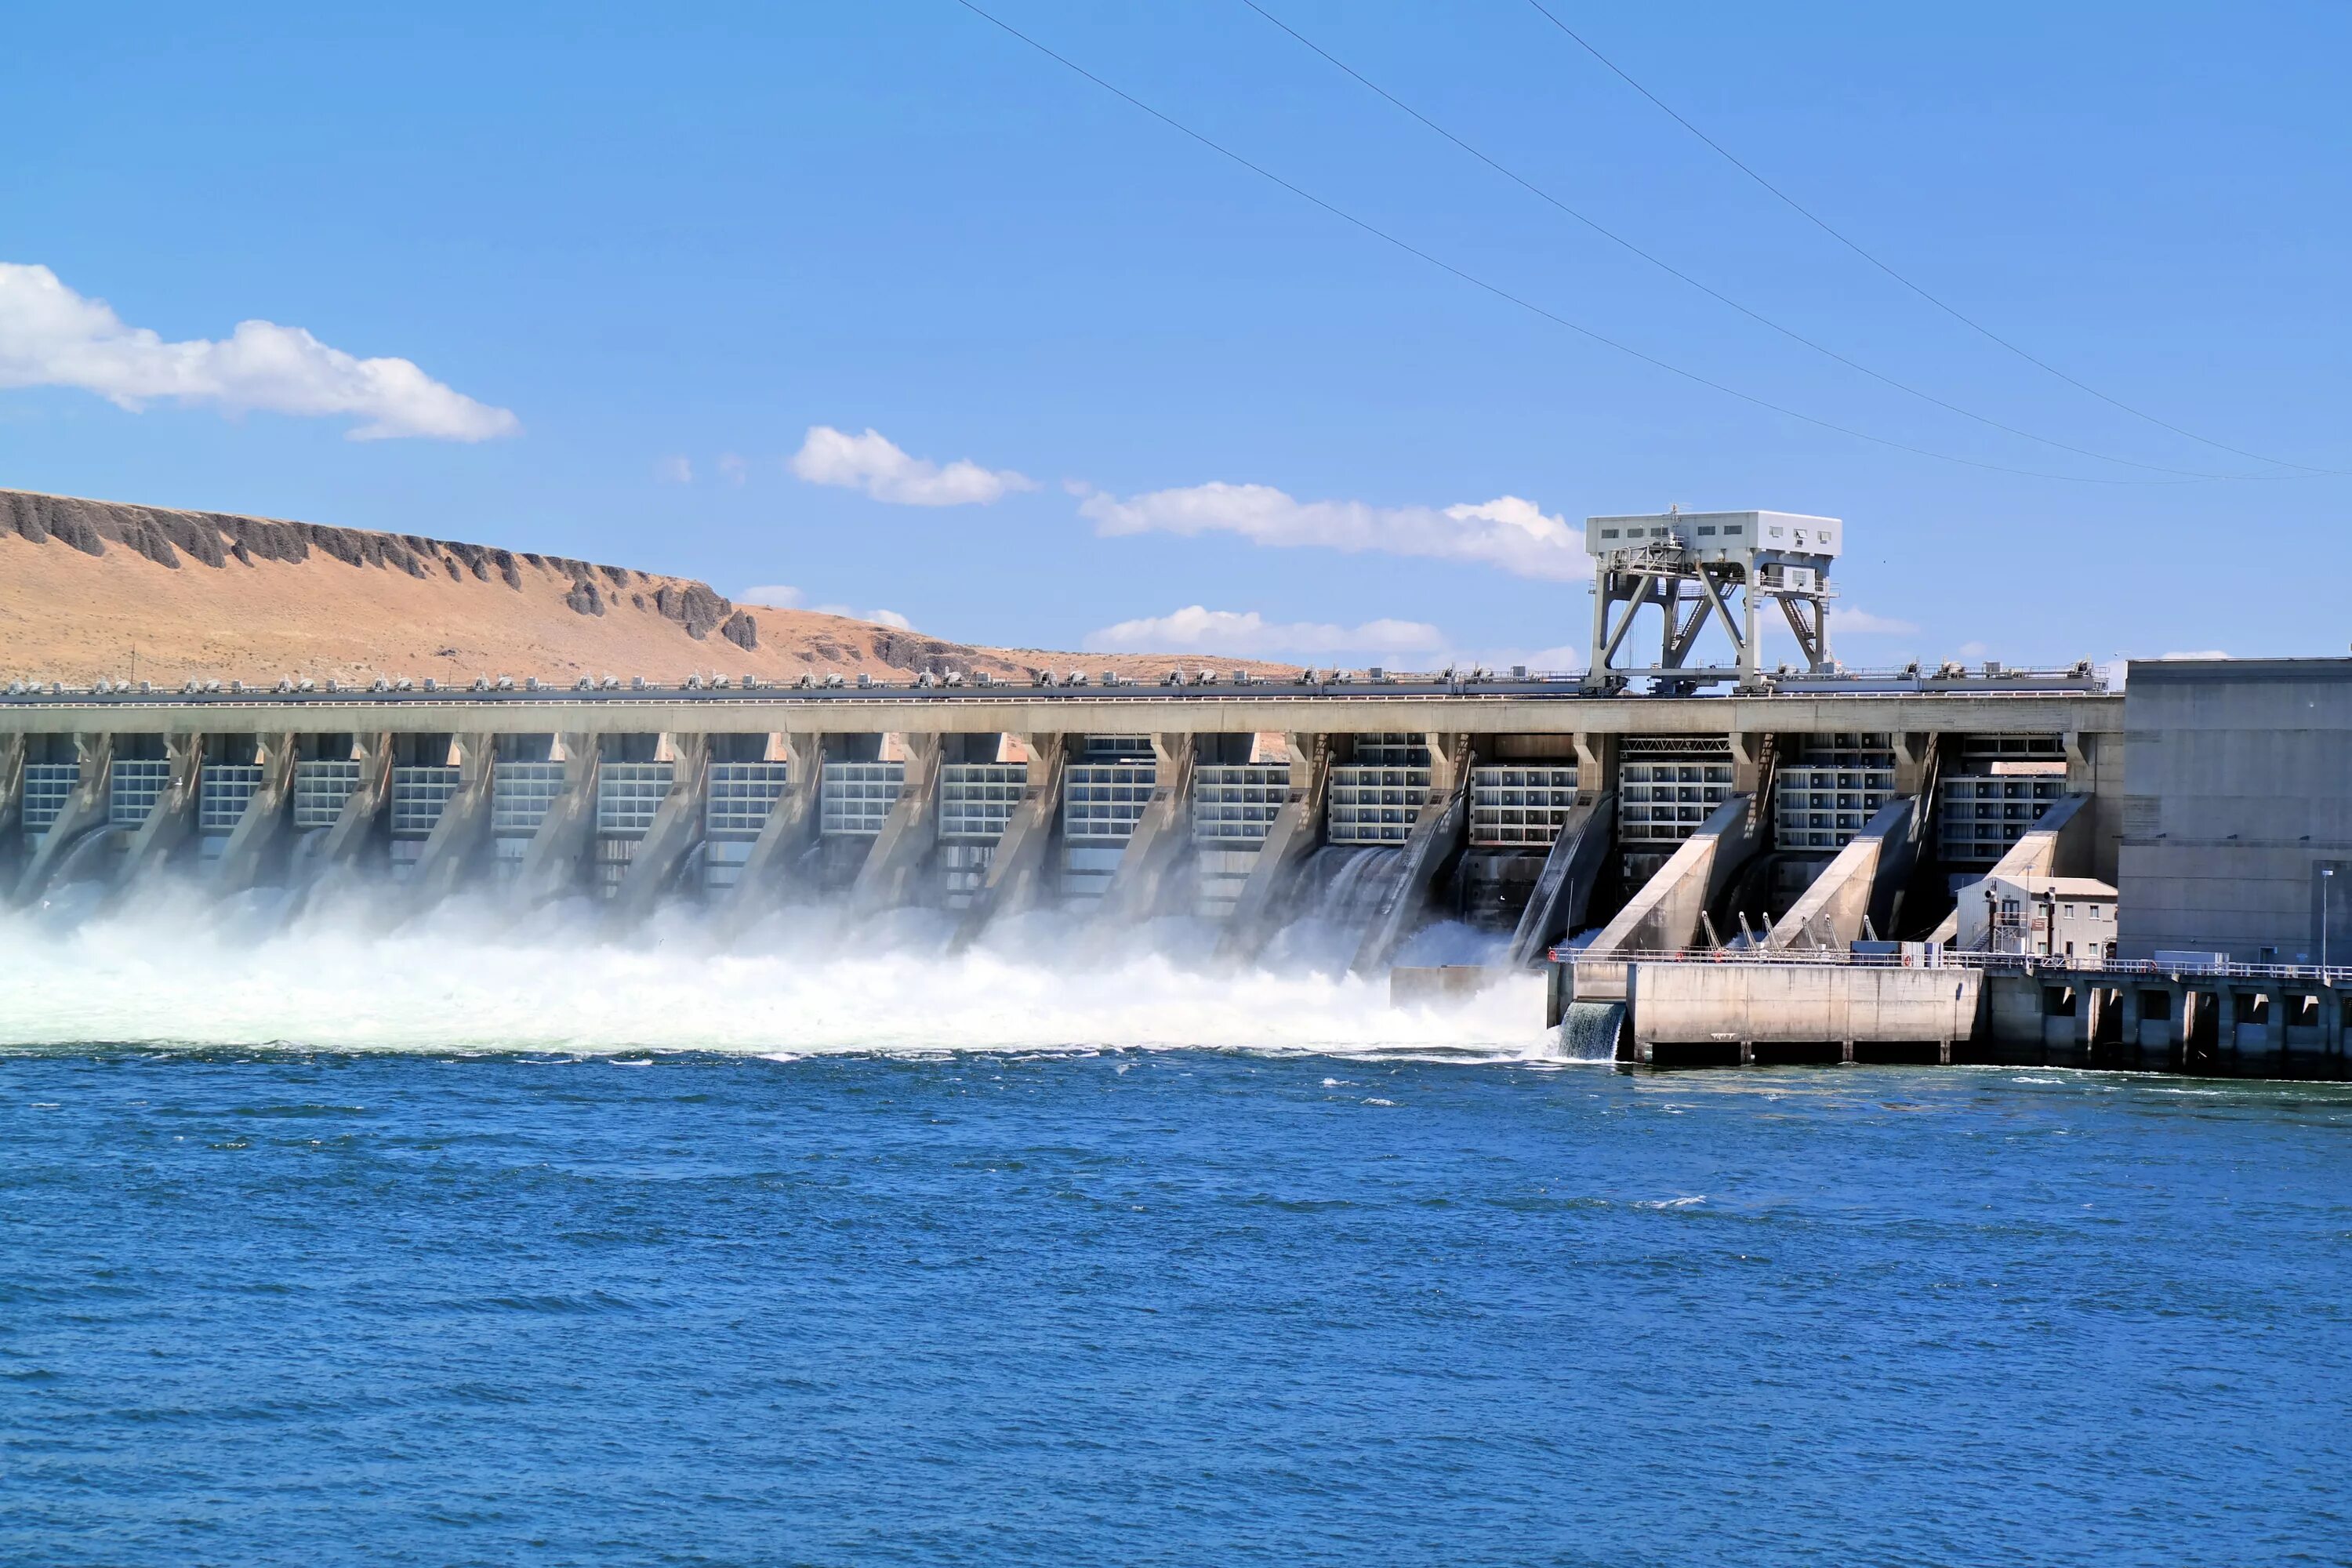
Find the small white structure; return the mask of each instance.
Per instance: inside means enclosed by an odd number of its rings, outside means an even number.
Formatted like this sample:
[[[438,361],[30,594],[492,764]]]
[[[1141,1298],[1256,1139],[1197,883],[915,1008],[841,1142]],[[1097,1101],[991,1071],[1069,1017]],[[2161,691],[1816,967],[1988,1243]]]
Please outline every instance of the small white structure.
[[[2116,887],[2090,878],[2026,875],[2015,877],[1990,876],[1958,889],[1957,895],[1958,946],[1964,951],[2019,953],[2086,965],[2105,962],[2116,953]]]

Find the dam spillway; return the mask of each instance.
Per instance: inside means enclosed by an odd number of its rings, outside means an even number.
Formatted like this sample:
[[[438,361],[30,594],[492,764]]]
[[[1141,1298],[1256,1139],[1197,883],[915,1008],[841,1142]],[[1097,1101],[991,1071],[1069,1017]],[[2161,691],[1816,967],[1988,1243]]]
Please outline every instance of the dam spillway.
[[[1746,892],[1753,922],[1774,919],[1885,799],[1937,790],[1949,821],[1967,823],[1929,855],[1908,923],[1941,915],[1937,877],[1985,868],[2061,795],[2115,796],[2119,786],[2121,704],[2084,671],[1960,673],[1797,681],[1802,689],[1718,696],[1596,694],[1575,678],[1310,678],[1277,685],[946,687],[934,683],[550,689],[184,691],[20,689],[0,696],[0,867],[17,902],[37,900],[68,879],[123,884],[168,866],[231,885],[296,884],[333,864],[376,873],[419,904],[461,885],[507,885],[523,901],[580,893],[642,912],[674,898],[752,906],[793,898],[843,897],[865,912],[908,903],[959,911],[976,931],[1013,907],[1064,906],[1125,921],[1181,913],[1218,924],[1241,946],[1296,911],[1318,849],[1387,851],[1374,900],[1359,888],[1344,902],[1365,924],[1359,967],[1379,968],[1422,923],[1453,918],[1540,950],[1632,900],[1727,801],[1768,796],[1776,869]],[[1591,872],[1534,901],[1564,837],[1580,843]],[[1980,786],[2003,813],[1978,822]]]

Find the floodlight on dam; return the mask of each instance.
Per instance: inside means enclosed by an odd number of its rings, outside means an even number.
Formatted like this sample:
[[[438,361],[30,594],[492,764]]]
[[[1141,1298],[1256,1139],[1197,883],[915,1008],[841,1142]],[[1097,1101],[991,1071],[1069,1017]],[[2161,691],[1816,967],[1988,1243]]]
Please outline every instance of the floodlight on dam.
[[[1664,514],[1589,517],[1585,540],[1595,563],[1593,634],[1584,685],[1587,691],[1615,692],[1634,679],[1650,679],[1660,694],[1685,693],[1727,680],[1748,691],[1763,690],[1759,618],[1767,601],[1774,602],[1794,635],[1809,673],[1833,673],[1827,621],[1831,567],[1842,547],[1844,524],[1838,519],[1768,511],[1687,512],[1674,508]],[[1627,643],[1640,612],[1654,605],[1660,611],[1658,655],[1654,663],[1633,663]],[[1729,666],[1696,664],[1690,656],[1709,624],[1718,625],[1732,645],[1736,661]]]

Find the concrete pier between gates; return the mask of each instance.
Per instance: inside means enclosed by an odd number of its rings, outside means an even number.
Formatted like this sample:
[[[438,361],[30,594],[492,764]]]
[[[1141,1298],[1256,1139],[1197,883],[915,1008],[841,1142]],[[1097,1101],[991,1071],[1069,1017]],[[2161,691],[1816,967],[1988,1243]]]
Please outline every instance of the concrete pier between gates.
[[[1773,925],[1765,945],[1775,950],[1811,947],[1843,951],[1864,935],[1873,909],[1885,910],[1892,889],[1909,874],[1916,802],[1905,798],[1888,804],[1831,860],[1786,915]]]

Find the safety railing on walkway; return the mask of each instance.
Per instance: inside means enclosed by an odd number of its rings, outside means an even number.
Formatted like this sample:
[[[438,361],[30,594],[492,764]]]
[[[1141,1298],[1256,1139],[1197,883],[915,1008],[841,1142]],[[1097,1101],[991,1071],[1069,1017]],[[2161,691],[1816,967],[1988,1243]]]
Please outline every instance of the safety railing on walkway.
[[[1592,952],[1584,949],[1556,947],[1549,950],[1549,962],[1572,966],[1622,966],[1636,963],[1704,963],[1793,967],[1968,968],[1990,972],[2115,976],[2128,975],[2175,978],[2297,981],[2352,987],[2352,966],[2129,960],[2070,960],[2063,956],[1971,952],[1942,948],[1928,952],[1855,952],[1832,949],[1699,949]]]

